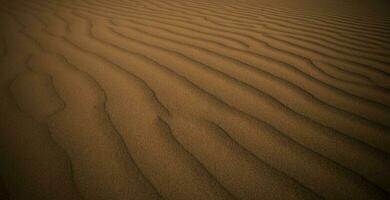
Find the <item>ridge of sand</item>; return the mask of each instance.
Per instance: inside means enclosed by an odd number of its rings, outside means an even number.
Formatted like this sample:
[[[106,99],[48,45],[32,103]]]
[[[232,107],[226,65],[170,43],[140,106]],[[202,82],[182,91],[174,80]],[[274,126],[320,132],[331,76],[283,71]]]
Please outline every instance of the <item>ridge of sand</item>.
[[[11,199],[253,199],[387,199],[390,192],[390,18],[382,9],[388,4],[379,0],[370,3],[346,0],[339,1],[277,0],[202,0],[198,1],[166,0],[29,0],[3,1],[0,8],[0,156],[0,198]]]

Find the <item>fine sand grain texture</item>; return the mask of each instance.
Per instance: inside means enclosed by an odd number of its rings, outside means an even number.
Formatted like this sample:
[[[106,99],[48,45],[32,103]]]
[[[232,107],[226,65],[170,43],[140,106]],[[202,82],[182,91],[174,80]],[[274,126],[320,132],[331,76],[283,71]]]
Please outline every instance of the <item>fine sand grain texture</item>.
[[[390,12],[390,2],[385,0],[177,0],[0,0],[0,199],[31,200],[187,200],[262,199],[266,200],[313,199],[390,199]]]

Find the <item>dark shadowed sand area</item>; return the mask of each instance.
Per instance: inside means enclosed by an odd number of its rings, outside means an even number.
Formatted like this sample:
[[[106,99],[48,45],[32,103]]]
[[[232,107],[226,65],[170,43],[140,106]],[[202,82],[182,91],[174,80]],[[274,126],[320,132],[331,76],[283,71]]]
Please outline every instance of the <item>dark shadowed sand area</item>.
[[[214,200],[237,199],[250,200],[353,199],[389,199],[390,183],[390,1],[380,0],[135,0],[0,0],[0,200],[12,200]]]

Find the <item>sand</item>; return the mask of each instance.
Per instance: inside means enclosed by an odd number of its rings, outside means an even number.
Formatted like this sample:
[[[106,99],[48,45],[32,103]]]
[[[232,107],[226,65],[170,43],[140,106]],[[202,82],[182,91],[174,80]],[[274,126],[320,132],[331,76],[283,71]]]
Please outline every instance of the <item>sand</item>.
[[[45,0],[1,0],[0,8],[0,199],[97,200],[150,199],[186,200],[199,199],[388,199],[390,191],[390,24],[389,5],[388,1],[317,0]]]

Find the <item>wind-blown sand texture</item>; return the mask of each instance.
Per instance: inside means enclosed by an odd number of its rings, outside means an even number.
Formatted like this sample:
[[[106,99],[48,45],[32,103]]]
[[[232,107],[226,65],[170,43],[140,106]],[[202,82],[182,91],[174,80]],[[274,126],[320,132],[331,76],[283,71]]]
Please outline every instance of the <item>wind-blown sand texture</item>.
[[[0,6],[0,161],[0,199],[102,200],[147,199],[188,200],[195,199],[385,199],[390,197],[390,19],[386,1],[318,0],[66,0],[2,0]]]

